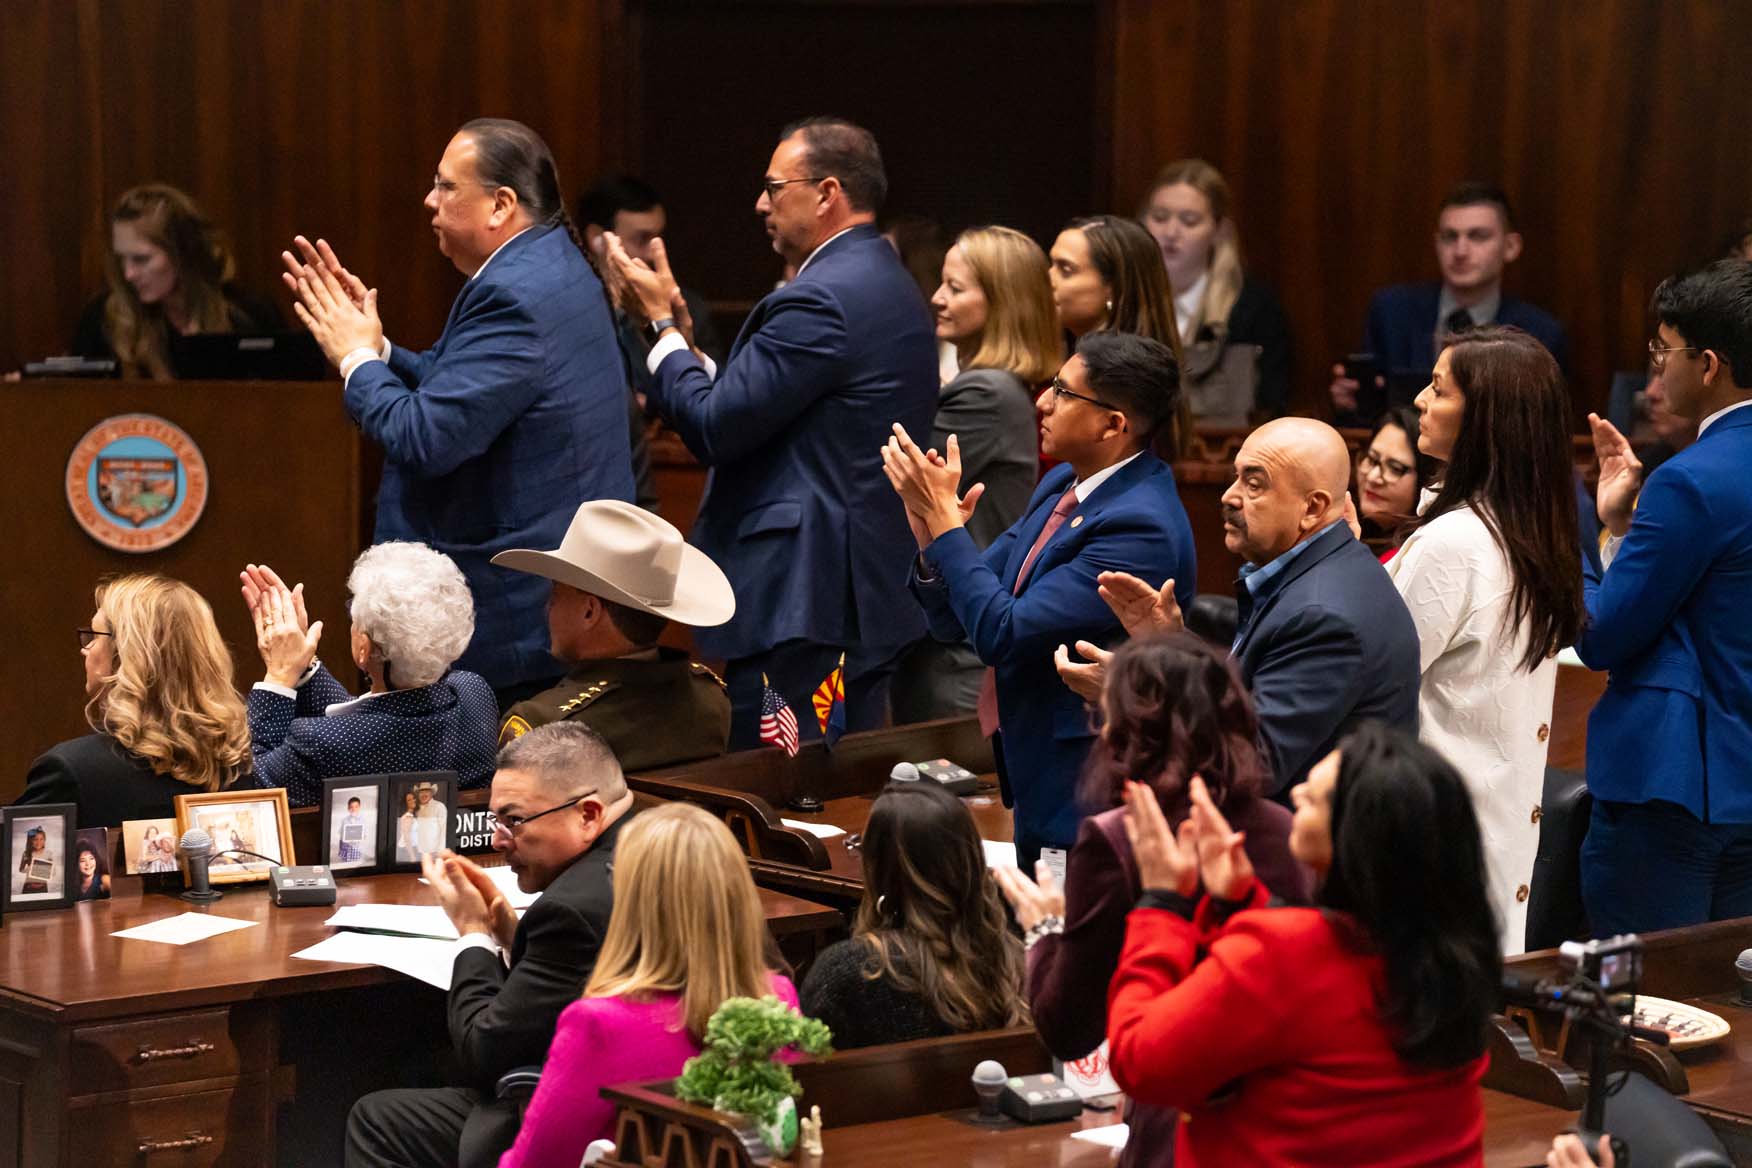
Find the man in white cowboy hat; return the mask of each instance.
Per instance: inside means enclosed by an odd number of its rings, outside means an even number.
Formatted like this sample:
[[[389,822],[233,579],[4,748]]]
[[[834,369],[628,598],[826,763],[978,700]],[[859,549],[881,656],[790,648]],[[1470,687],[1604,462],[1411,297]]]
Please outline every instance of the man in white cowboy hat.
[[[735,613],[735,598],[725,574],[708,556],[686,543],[678,530],[659,517],[621,500],[594,500],[580,505],[559,548],[549,551],[512,549],[493,556],[493,564],[545,577],[554,583],[547,611],[552,653],[573,668],[558,685],[509,708],[500,732],[501,746],[539,725],[562,720],[585,722],[608,742],[626,772],[647,770],[723,753],[729,736],[731,710],[722,679],[678,650],[657,645],[668,621],[699,627],[722,625]]]

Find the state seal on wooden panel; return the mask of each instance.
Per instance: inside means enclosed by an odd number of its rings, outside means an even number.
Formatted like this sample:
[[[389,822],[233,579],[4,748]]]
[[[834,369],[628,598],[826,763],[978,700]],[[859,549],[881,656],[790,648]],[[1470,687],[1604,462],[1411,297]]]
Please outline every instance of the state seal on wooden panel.
[[[67,464],[65,486],[68,505],[77,523],[90,537],[108,548],[129,553],[149,553],[165,549],[182,539],[202,516],[209,492],[209,475],[200,449],[184,430],[163,418],[146,414],[129,414],[110,417],[92,427],[74,447]]]

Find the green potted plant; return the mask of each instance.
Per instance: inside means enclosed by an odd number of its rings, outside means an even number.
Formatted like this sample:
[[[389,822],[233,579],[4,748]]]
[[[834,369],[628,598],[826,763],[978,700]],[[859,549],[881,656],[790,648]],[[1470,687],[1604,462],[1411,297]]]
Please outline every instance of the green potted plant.
[[[804,1017],[772,994],[758,1000],[744,997],[726,999],[708,1021],[701,1054],[688,1060],[675,1086],[679,1098],[749,1118],[775,1154],[788,1155],[799,1137],[795,1099],[801,1090],[788,1065],[774,1061],[774,1054],[789,1047],[817,1057],[831,1053],[831,1034],[825,1023]]]

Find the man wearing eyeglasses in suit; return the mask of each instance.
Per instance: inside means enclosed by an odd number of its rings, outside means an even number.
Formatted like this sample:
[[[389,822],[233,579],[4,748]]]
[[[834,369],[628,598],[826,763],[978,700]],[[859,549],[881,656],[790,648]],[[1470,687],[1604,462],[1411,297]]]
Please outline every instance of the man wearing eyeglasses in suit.
[[[616,840],[634,805],[619,764],[600,736],[583,724],[562,722],[536,728],[507,744],[499,753],[488,812],[494,849],[504,855],[521,891],[543,894],[519,919],[505,893],[472,861],[445,852],[422,860],[425,875],[458,933],[448,1001],[450,1041],[468,1081],[449,1088],[380,1090],[361,1099],[349,1115],[345,1162],[351,1168],[422,1165],[491,1166],[515,1142],[518,1106],[495,1099],[495,1084],[509,1070],[543,1063],[561,1011],[578,996],[594,965],[612,908],[612,862]]]

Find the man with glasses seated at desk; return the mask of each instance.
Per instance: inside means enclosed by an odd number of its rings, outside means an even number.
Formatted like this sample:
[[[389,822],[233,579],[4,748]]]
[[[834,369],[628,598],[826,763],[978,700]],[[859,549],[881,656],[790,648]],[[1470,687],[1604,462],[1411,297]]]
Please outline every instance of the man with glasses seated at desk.
[[[543,894],[519,920],[506,896],[481,868],[466,858],[442,853],[424,858],[425,875],[459,933],[447,1007],[451,1043],[467,1081],[451,1088],[379,1090],[359,1100],[349,1116],[345,1161],[349,1168],[421,1165],[494,1165],[517,1136],[518,1105],[495,1100],[495,1082],[509,1070],[543,1063],[561,1011],[578,998],[593,969],[612,908],[612,861],[616,840],[634,805],[618,761],[599,735],[580,723],[562,722],[539,727],[507,744],[499,753],[488,812],[495,850],[504,855],[522,892]]]

